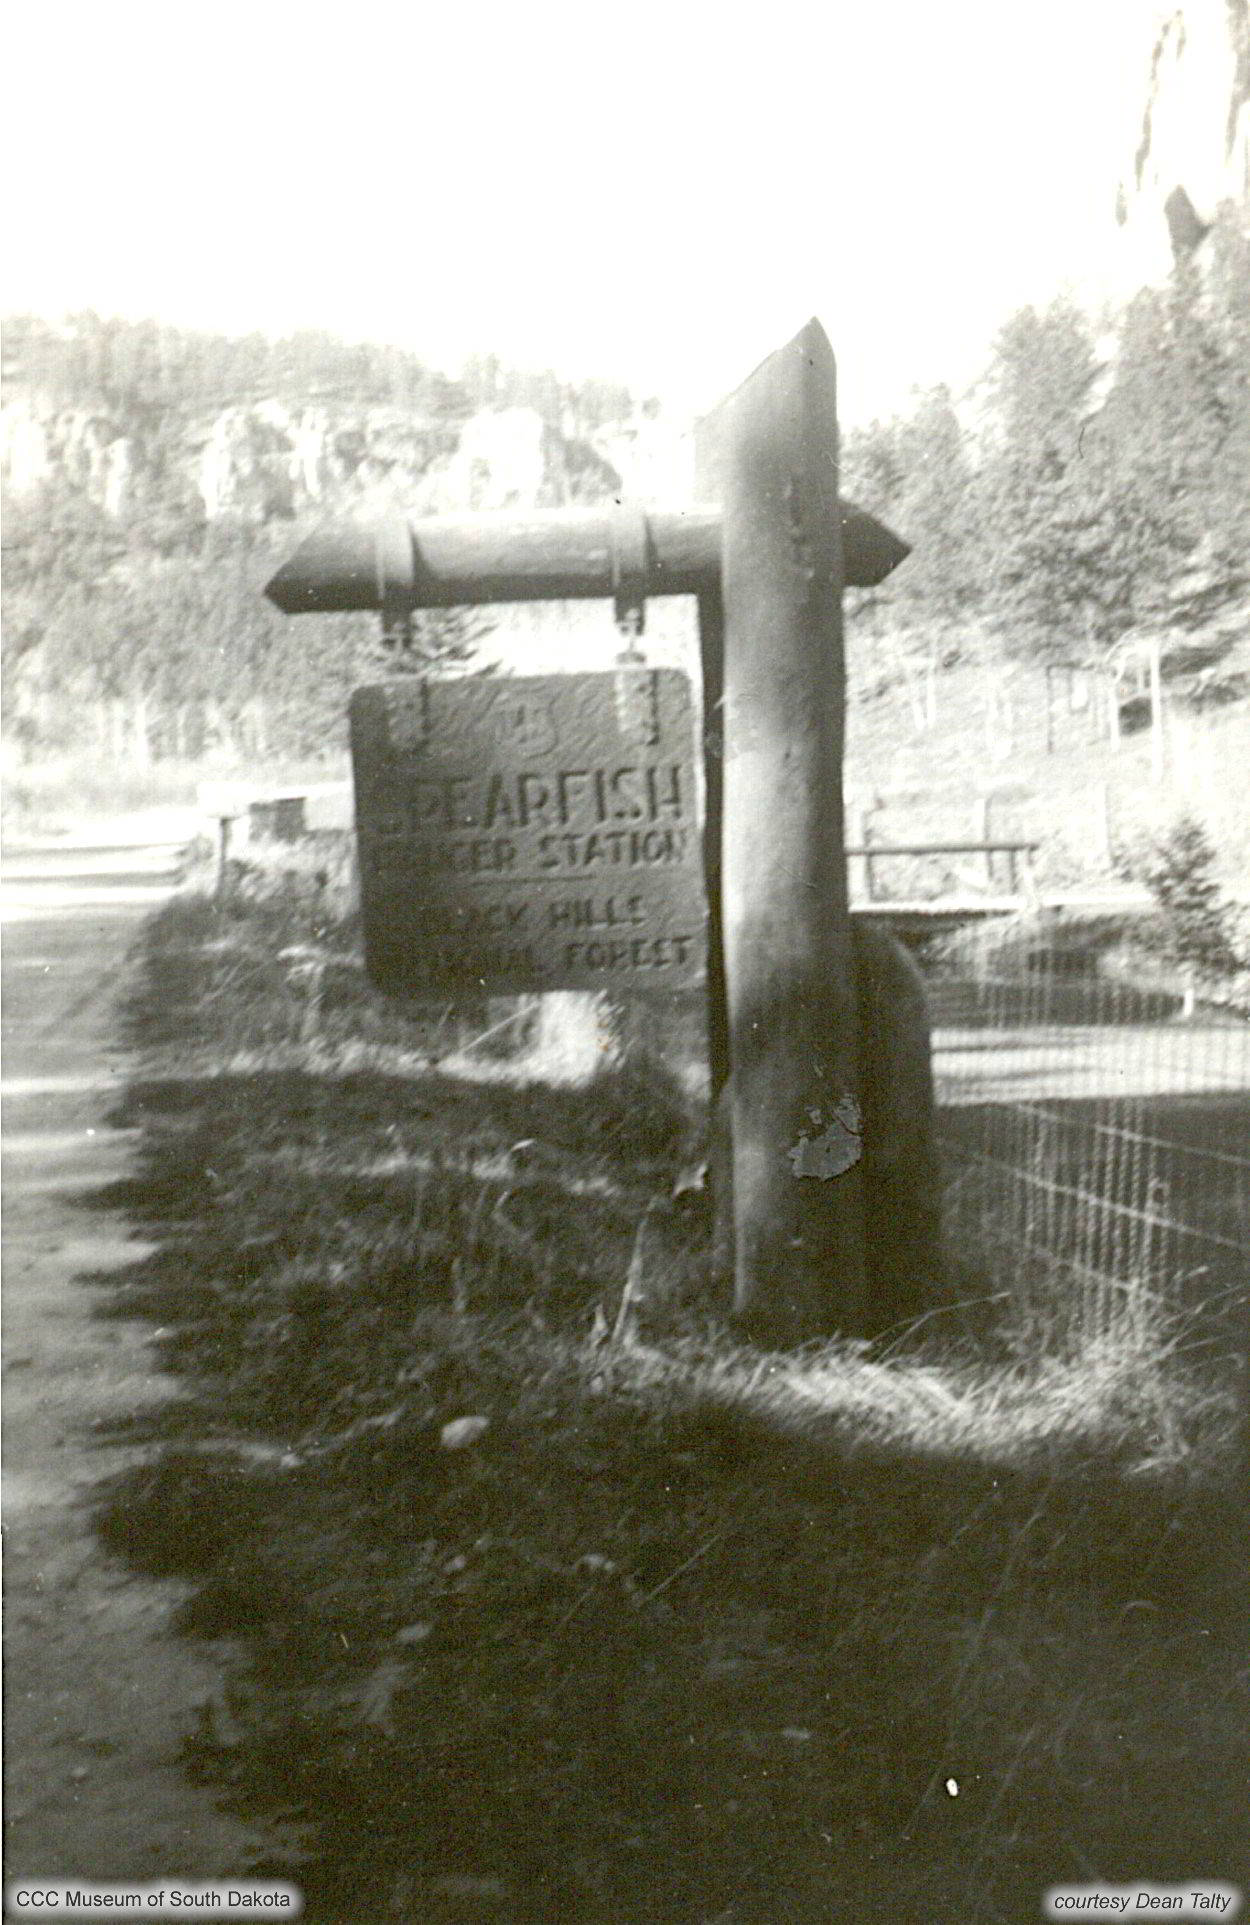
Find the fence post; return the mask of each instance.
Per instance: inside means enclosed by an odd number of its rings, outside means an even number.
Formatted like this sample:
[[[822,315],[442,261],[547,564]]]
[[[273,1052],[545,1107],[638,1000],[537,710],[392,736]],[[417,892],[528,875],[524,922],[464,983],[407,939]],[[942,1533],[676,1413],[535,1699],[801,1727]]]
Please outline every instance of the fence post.
[[[1098,837],[1099,853],[1104,864],[1109,866],[1112,858],[1112,840],[1110,794],[1109,784],[1105,779],[1095,784],[1095,807],[1093,812],[1094,822]]]
[[[1149,653],[1149,667],[1151,714],[1151,761],[1152,783],[1157,787],[1162,783],[1164,766],[1163,701],[1161,667],[1161,640],[1157,635],[1151,638]]]
[[[216,900],[220,902],[225,898],[229,850],[233,817],[229,814],[219,814],[218,819],[218,854],[215,890]]]
[[[1113,669],[1102,672],[1106,698],[1107,722],[1107,740],[1117,748],[1121,739],[1119,688],[1118,677]]]
[[[1055,741],[1054,710],[1055,702],[1053,678],[1058,666],[1054,664],[1045,664],[1044,671],[1046,698],[1046,753],[1054,753]]]
[[[977,838],[985,844],[984,860],[987,893],[992,892],[994,884],[994,860],[991,838],[992,798],[987,794],[979,798],[977,814],[979,833]]]
[[[134,699],[131,718],[132,724],[132,745],[131,752],[137,766],[145,769],[151,766],[152,756],[149,703],[146,696],[140,695]]]
[[[1019,861],[1012,882],[1018,881],[1021,893],[1027,906],[1031,908],[1040,907],[1040,897],[1033,860],[1032,848],[1024,847],[1013,853],[1013,863]]]

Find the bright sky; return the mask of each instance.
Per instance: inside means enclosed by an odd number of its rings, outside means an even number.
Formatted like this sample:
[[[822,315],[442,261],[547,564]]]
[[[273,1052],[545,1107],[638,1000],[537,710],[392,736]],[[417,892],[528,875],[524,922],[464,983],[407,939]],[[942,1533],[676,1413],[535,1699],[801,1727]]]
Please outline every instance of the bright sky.
[[[311,326],[404,344],[453,372],[470,351],[493,349],[509,362],[620,377],[680,408],[707,406],[815,311],[838,353],[844,420],[895,406],[911,386],[970,378],[997,326],[1025,300],[1048,300],[1065,281],[1094,291],[1115,242],[1114,187],[1131,160],[1157,7],[1153,0],[919,0],[706,5],[677,0],[596,7],[583,0],[453,0],[434,9],[368,0],[213,0],[206,7],[167,0],[32,0],[12,10],[6,31],[8,183],[3,306],[52,314],[81,307],[241,332]]]

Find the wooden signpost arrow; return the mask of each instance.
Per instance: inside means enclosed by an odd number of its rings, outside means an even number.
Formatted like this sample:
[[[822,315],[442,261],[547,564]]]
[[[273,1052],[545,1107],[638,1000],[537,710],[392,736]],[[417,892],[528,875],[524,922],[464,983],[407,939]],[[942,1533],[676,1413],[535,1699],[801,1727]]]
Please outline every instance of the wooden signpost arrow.
[[[875,518],[838,497],[835,362],[824,331],[815,320],[753,373],[716,415],[714,500],[692,509],[578,509],[343,523],[312,534],[269,582],[265,593],[286,614],[376,609],[392,629],[417,608],[611,596],[622,619],[653,595],[692,593],[699,598],[704,675],[705,795],[704,859],[710,920],[707,973],[713,1089],[731,1080],[736,1311],[753,1333],[778,1343],[864,1327],[865,1272],[859,1040],[848,906],[841,788],[845,689],[840,600],[844,584],[876,586],[907,556],[907,547]],[[476,988],[483,973],[466,950],[465,979]],[[619,794],[628,798],[636,772],[622,768]]]

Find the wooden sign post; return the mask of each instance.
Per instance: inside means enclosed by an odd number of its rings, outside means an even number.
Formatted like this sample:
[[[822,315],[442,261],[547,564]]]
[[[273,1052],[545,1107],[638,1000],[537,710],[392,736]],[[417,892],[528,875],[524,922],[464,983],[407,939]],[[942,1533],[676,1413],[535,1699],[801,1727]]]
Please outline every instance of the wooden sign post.
[[[753,373],[725,408],[723,455],[724,743],[723,926],[730,1032],[736,1309],[750,1327],[775,1339],[792,1340],[834,1327],[856,1332],[864,1319],[865,1269],[858,1033],[844,847],[842,786],[845,680],[841,617],[842,561],[837,502],[835,364],[825,333],[815,321]]]
[[[757,370],[719,412],[717,501],[679,510],[586,509],[337,525],[307,539],[265,590],[285,613],[374,608],[394,633],[415,608],[609,595],[635,628],[647,597],[686,592],[699,598],[705,684],[704,874],[711,920],[706,967],[713,1088],[731,1081],[736,1311],[754,1333],[780,1343],[864,1327],[865,1274],[861,1075],[842,819],[843,709],[842,584],[877,585],[909,552],[887,528],[838,496],[834,362],[824,332],[815,321]],[[693,832],[682,676],[631,667],[597,675],[477,683],[480,694],[453,697],[439,681],[361,691],[353,718],[366,937],[372,972],[397,993],[418,994],[422,985],[638,988],[646,980],[682,983],[703,966],[702,935],[689,887]],[[651,737],[638,736],[648,701]]]

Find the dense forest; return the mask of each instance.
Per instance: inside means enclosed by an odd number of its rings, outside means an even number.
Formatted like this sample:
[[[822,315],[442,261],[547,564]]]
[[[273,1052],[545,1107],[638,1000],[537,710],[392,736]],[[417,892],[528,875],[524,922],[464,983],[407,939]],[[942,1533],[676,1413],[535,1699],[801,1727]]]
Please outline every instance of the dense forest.
[[[79,745],[130,760],[312,754],[338,738],[346,693],[377,657],[376,624],[368,617],[284,622],[257,591],[297,535],[290,493],[256,491],[233,513],[207,502],[196,464],[214,433],[244,478],[292,466],[298,435],[313,433],[330,467],[318,512],[337,512],[368,469],[412,485],[453,460],[465,424],[485,410],[530,410],[541,422],[545,500],[586,500],[612,492],[617,478],[598,446],[604,431],[637,413],[627,388],[607,380],[572,384],[479,357],[453,379],[397,347],[346,344],[322,333],[237,339],[84,315],[59,328],[25,316],[6,328],[9,414],[44,452],[12,491],[5,520],[5,660],[9,738],[27,755]],[[1070,301],[1015,314],[1001,330],[984,376],[968,394],[917,393],[908,412],[845,434],[842,489],[900,530],[913,556],[882,589],[852,597],[853,622],[878,639],[880,664],[991,656],[1098,663],[1127,636],[1161,633],[1169,674],[1189,700],[1228,700],[1248,687],[1246,478],[1250,473],[1250,235],[1244,215],[1225,207],[1195,260],[1180,262],[1169,286],[1143,291],[1113,325],[1098,327]],[[417,638],[425,654],[464,654],[483,623],[430,617]],[[122,447],[126,485],[114,500],[100,478]]]
[[[1179,262],[1168,287],[1143,290],[1114,325],[1100,329],[1069,300],[1015,314],[1001,330],[982,381],[958,406],[945,388],[918,396],[910,414],[846,435],[842,458],[844,490],[890,522],[913,544],[913,555],[880,592],[861,598],[861,614],[877,629],[921,638],[929,648],[963,650],[980,633],[996,651],[1023,658],[1098,663],[1127,635],[1159,631],[1178,677],[1189,671],[1192,692],[1219,698],[1244,685],[1248,664],[1235,639],[1244,629],[1250,570],[1246,539],[1250,438],[1250,233],[1245,216],[1228,205],[1206,240],[1201,271],[1192,259]]]
[[[349,343],[316,329],[273,340],[259,334],[231,337],[159,324],[105,319],[88,312],[55,329],[35,316],[18,316],[5,323],[6,368],[27,386],[63,406],[103,408],[129,432],[146,427],[158,434],[173,432],[187,418],[266,399],[304,403],[315,399],[390,406],[424,418],[458,422],[481,408],[527,406],[553,421],[567,417],[585,433],[630,411],[629,388],[605,379],[566,383],[550,370],[535,372],[506,367],[495,355],[471,357],[455,379],[428,367],[414,352],[387,344]]]

